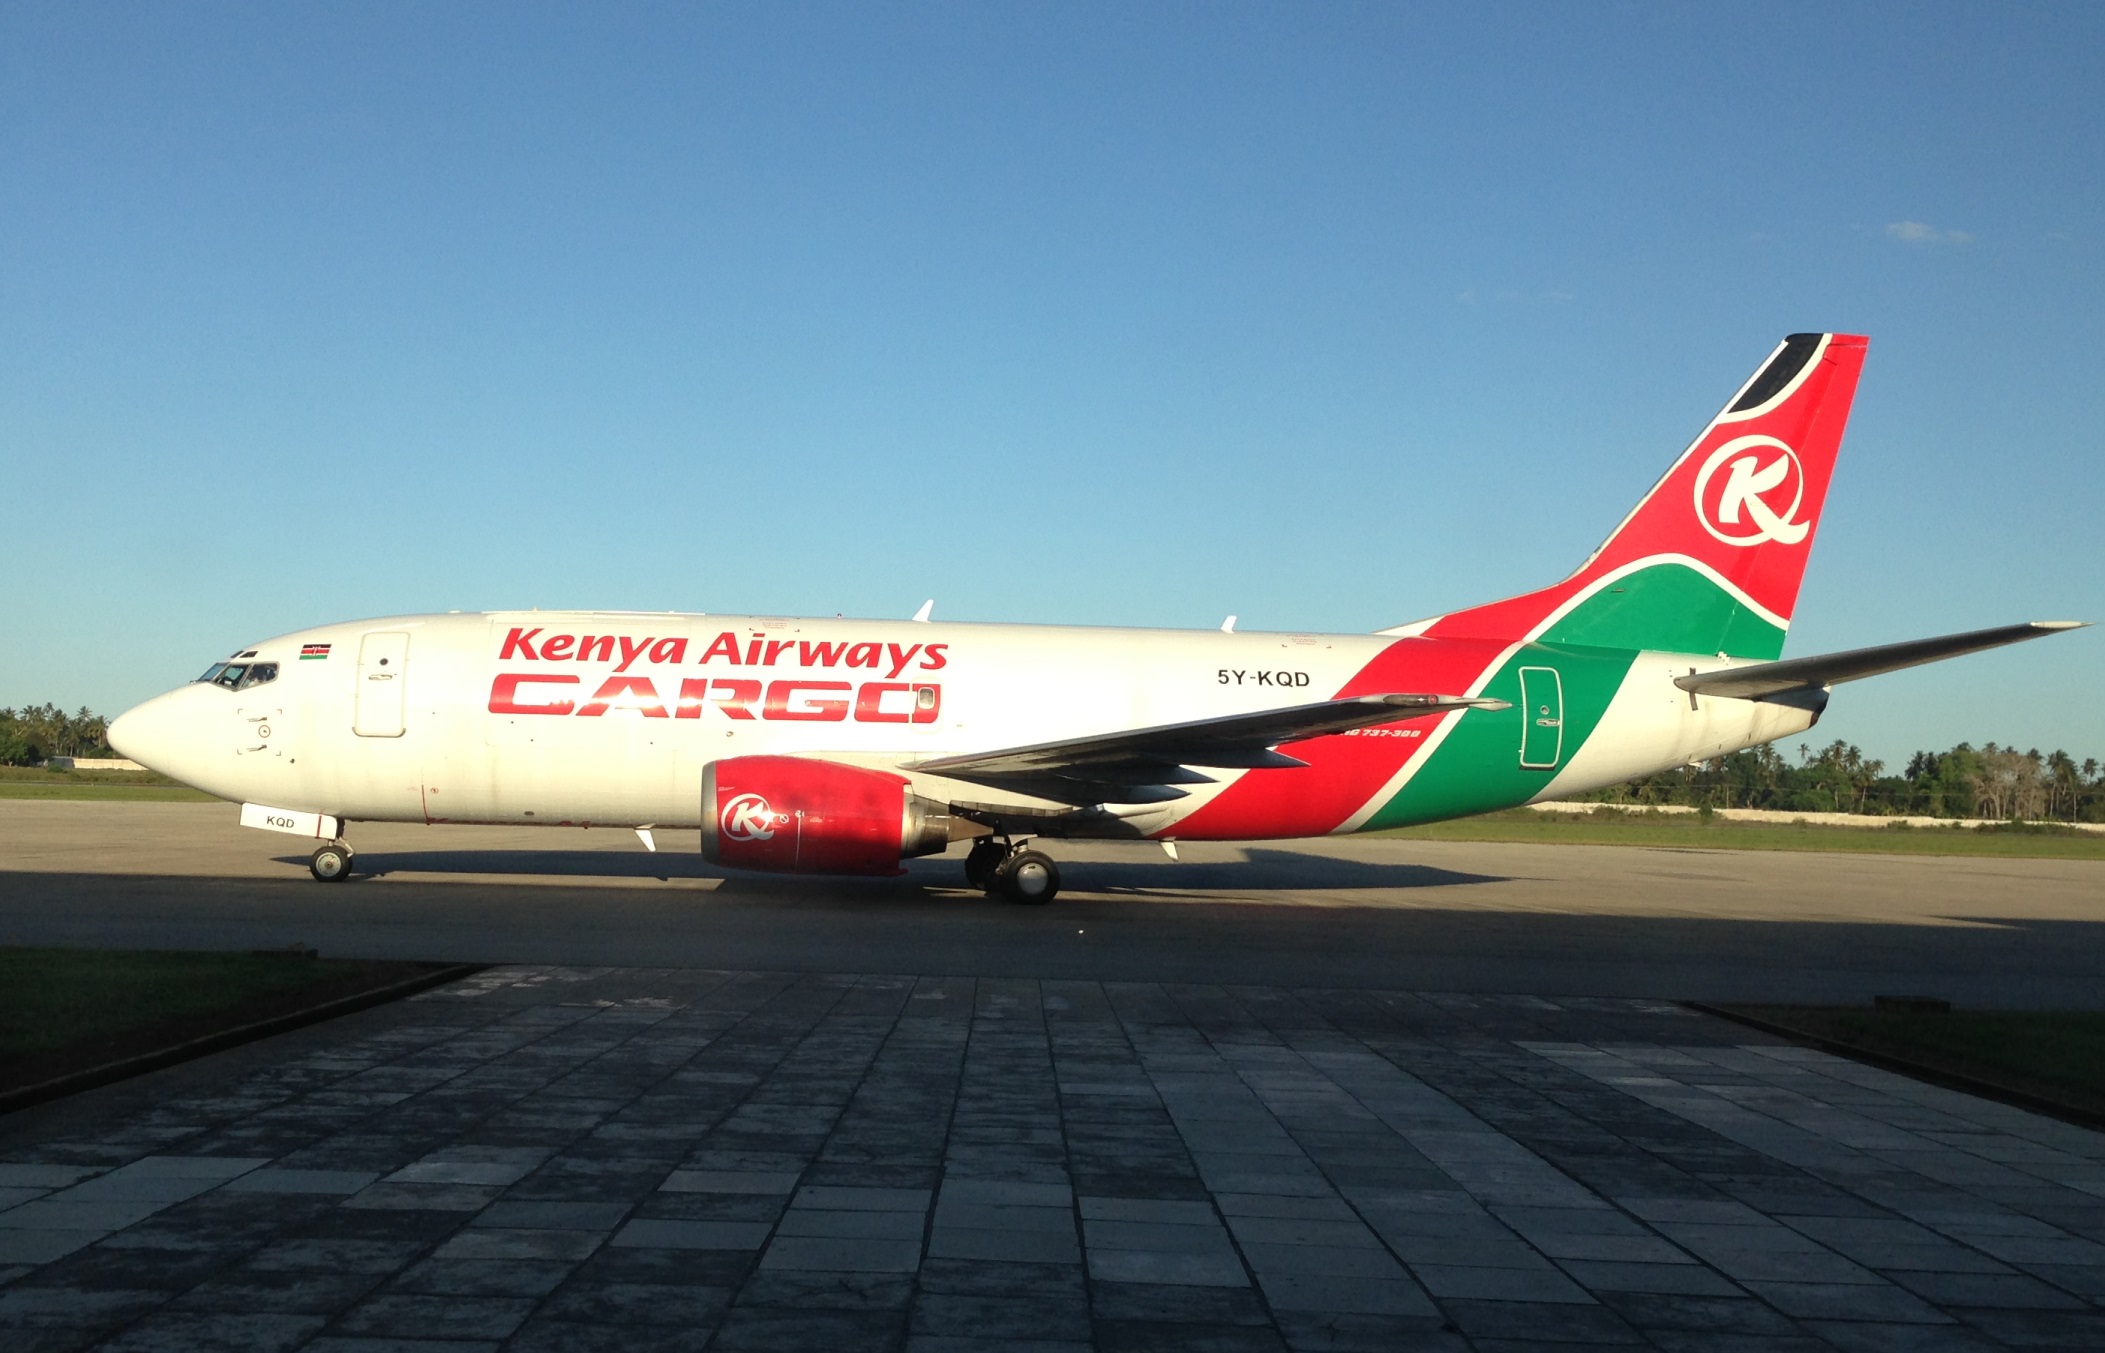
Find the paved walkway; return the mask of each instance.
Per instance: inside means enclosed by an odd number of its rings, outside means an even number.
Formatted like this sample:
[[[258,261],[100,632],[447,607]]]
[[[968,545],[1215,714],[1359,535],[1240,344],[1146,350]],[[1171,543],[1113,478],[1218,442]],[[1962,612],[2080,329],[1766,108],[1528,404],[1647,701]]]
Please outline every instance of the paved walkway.
[[[1411,1349],[1926,1350],[2105,1346],[2105,1137],[1751,1035],[1658,1003],[1096,983],[512,967],[288,1039],[155,1099],[106,1095],[101,1118],[41,1110],[0,1124],[0,1340],[9,1353],[64,1349],[1021,1349]]]

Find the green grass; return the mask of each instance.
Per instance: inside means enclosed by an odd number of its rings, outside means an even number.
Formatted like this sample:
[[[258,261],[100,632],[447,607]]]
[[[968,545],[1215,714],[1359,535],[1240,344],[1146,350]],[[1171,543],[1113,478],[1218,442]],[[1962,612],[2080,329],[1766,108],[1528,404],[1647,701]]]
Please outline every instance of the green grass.
[[[110,951],[36,948],[0,948],[0,1090],[18,1087],[397,982],[430,969],[430,965],[401,962],[338,960],[247,953]]]
[[[70,800],[116,802],[220,802],[215,796],[184,786],[100,785],[89,783],[28,784],[0,781],[0,799]]]
[[[216,802],[215,797],[151,771],[90,771],[48,770],[40,768],[0,766],[0,799],[47,799],[113,801]]]
[[[1830,851],[1837,852],[2091,859],[2105,860],[2105,834],[2048,828],[1865,828],[1802,824],[1745,823],[1697,815],[1606,811],[1584,816],[1519,809],[1483,816],[1371,834],[1401,839],[1449,841],[1608,845],[1690,849]]]
[[[1943,1014],[1831,1007],[1735,1006],[1729,1007],[1799,1033],[2022,1092],[2094,1113],[2105,1113],[2105,1011],[2014,1012],[1961,1010]]]

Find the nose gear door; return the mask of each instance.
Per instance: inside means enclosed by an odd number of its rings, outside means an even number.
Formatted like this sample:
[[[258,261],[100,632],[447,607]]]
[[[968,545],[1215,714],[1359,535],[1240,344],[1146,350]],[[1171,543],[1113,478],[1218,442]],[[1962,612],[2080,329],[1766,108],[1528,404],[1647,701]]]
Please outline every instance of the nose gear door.
[[[1562,704],[1561,677],[1555,669],[1546,667],[1521,667],[1519,672],[1523,721],[1523,739],[1520,754],[1520,766],[1526,769],[1555,769],[1561,757],[1562,727]]]
[[[365,737],[401,737],[405,731],[406,667],[410,635],[405,632],[376,632],[363,636],[358,658],[354,712],[354,734]]]

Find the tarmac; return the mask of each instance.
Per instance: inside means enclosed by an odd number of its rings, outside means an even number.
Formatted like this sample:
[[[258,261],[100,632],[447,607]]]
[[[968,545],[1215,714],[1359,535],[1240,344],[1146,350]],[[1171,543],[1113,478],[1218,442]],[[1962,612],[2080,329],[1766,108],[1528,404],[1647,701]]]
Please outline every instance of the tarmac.
[[[1182,982],[1738,1001],[1862,1002],[1877,994],[1933,995],[1980,1006],[2105,1006],[2105,861],[1515,845],[1363,838],[1226,845],[1185,842],[1175,863],[1151,844],[1051,842],[1066,883],[1053,905],[1035,909],[994,902],[964,888],[958,857],[915,861],[899,879],[725,878],[699,860],[697,833],[660,831],[653,855],[629,831],[354,824],[359,877],[339,885],[313,881],[300,839],[238,827],[230,805],[0,801],[0,943],[246,949],[302,943],[345,957]]]
[[[0,802],[0,942],[251,947],[306,941],[329,953],[463,959],[499,965],[440,990],[0,1118],[0,1348],[161,1350],[977,1349],[1716,1350],[1720,1353],[2105,1347],[2105,1135],[1779,1042],[1662,998],[1902,992],[2097,1006],[2103,866],[2090,863],[1358,841],[1185,848],[1183,864],[1136,847],[1058,847],[1069,890],[1045,909],[989,903],[959,886],[955,861],[919,862],[903,879],[845,882],[716,878],[669,832],[651,856],[628,834],[359,827],[361,881],[315,884],[289,841],[237,829],[224,806]]]

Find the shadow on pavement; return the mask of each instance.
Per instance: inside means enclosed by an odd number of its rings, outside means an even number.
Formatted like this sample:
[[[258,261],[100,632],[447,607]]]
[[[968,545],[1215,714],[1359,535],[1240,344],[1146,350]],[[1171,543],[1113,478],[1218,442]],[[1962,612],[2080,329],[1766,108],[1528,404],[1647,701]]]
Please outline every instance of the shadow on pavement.
[[[706,864],[699,855],[671,851],[658,853],[591,850],[471,850],[397,851],[376,850],[357,852],[353,875],[371,878],[396,873],[657,879],[682,878],[704,879],[732,877],[728,872]],[[305,867],[309,861],[305,855],[274,856],[274,862]]]
[[[296,941],[338,956],[845,973],[950,974],[1098,980],[1659,997],[1794,1004],[1866,1002],[1874,993],[1932,995],[1975,1006],[2097,1008],[2105,999],[2105,920],[1982,916],[1962,904],[1933,917],[1815,920],[1701,915],[1698,895],[1680,915],[1562,911],[1543,899],[1506,907],[1479,884],[1489,877],[1302,857],[1269,849],[1248,865],[1100,861],[1076,863],[1069,893],[1049,907],[1015,907],[967,890],[941,861],[890,880],[747,876],[707,889],[673,883],[426,877],[373,886],[316,884],[301,871],[277,879],[10,872],[0,882],[0,944],[149,948],[281,948]],[[1231,881],[1220,896],[1191,895],[1209,877]],[[397,854],[384,863],[402,869],[419,857]],[[489,858],[471,852],[468,867],[487,869]]]
[[[552,878],[721,879],[718,893],[807,895],[814,887],[839,888],[856,893],[965,889],[960,858],[909,862],[907,874],[888,878],[768,875],[716,869],[693,853],[551,850],[360,851],[355,873],[372,879],[398,873]],[[1356,860],[1290,850],[1247,848],[1244,861],[1173,862],[1165,860],[1060,860],[1065,890],[1071,893],[1145,894],[1168,897],[1257,892],[1412,889],[1504,882],[1507,876],[1478,874],[1414,864]],[[276,862],[304,867],[304,856],[279,856]]]

